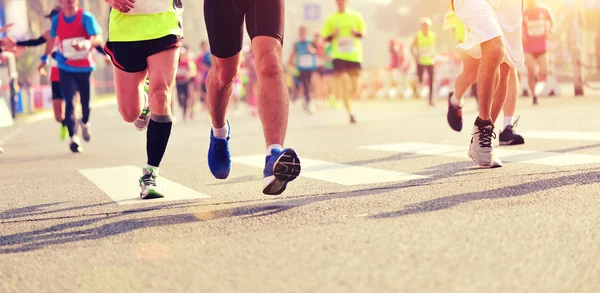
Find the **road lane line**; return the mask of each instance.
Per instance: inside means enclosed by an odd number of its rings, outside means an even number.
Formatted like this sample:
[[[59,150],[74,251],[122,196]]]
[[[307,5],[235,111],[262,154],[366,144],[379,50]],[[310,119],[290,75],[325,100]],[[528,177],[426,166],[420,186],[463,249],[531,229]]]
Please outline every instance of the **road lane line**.
[[[404,181],[430,178],[427,176],[377,169],[366,167],[335,163],[324,161],[311,159],[300,157],[302,168],[300,176],[313,179],[330,182],[346,186]],[[231,158],[233,162],[260,168],[264,168],[265,159],[265,155],[254,155],[250,156],[244,156]]]
[[[137,183],[142,173],[142,168],[134,166],[120,166],[116,167],[82,169],[78,171],[92,182],[113,200],[121,205],[138,204],[143,203],[199,199],[210,198],[210,196],[203,194],[172,181],[163,177],[158,177],[157,182],[164,190],[166,197],[161,199],[143,200],[139,197],[140,188]]]
[[[600,141],[600,132],[587,132],[565,131],[531,131],[529,132],[523,132],[519,134],[528,139],[549,139],[568,140],[591,141]]]
[[[503,161],[529,164],[553,166],[562,166],[560,167],[590,164],[596,164],[600,163],[600,156],[592,155],[563,153],[531,151],[527,150],[510,149],[503,147],[495,149],[496,155]],[[363,149],[401,153],[409,153],[423,155],[431,155],[456,158],[469,159],[467,154],[468,146],[460,146],[440,144],[406,142],[405,143],[365,146],[359,148]]]

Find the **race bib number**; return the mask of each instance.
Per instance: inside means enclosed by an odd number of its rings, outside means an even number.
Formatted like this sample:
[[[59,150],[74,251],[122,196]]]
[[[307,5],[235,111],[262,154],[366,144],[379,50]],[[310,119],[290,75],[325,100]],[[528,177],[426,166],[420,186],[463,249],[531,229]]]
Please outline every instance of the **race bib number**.
[[[531,20],[527,21],[527,31],[529,36],[532,37],[540,37],[545,35],[546,31],[545,27],[546,23],[543,19],[538,19],[540,20]]]
[[[61,46],[64,57],[71,60],[77,60],[86,59],[89,57],[91,44],[89,40],[87,40],[83,37],[78,37],[76,38],[72,38],[63,40]],[[76,42],[83,42],[85,48],[83,50],[79,51],[74,48],[73,45]]]
[[[338,49],[340,53],[353,53],[355,50],[355,42],[354,38],[347,37],[345,38],[340,38],[338,42]]]
[[[166,12],[171,10],[173,5],[172,2],[174,0],[137,0],[133,9],[127,13],[131,15],[148,14],[158,14]]]
[[[304,68],[311,68],[315,66],[315,59],[313,55],[307,54],[305,55],[300,55],[299,58],[298,62],[298,66]]]
[[[188,69],[184,67],[179,67],[177,71],[177,76],[183,78],[187,77],[189,74],[189,69]]]

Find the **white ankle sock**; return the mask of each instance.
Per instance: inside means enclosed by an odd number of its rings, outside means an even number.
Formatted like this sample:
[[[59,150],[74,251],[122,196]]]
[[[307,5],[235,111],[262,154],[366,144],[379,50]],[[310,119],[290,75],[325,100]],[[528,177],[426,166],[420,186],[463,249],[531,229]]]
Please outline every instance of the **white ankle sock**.
[[[267,151],[267,155],[271,155],[271,151],[274,149],[276,149],[280,151],[284,150],[283,149],[282,145],[278,144],[273,144],[269,146],[268,145]]]
[[[215,128],[214,126],[212,127],[213,133],[215,137],[223,139],[227,138],[229,131],[229,129],[227,123],[224,127],[220,128]]]
[[[513,116],[504,116],[504,128],[505,130],[507,126],[512,125],[513,125]]]
[[[156,176],[158,176],[159,172],[159,167],[151,166],[152,165],[148,165],[147,164],[146,169],[151,169],[153,170],[153,174]]]
[[[458,107],[462,107],[462,100],[459,100],[456,96],[455,94],[452,94],[451,98],[451,102],[453,105]]]

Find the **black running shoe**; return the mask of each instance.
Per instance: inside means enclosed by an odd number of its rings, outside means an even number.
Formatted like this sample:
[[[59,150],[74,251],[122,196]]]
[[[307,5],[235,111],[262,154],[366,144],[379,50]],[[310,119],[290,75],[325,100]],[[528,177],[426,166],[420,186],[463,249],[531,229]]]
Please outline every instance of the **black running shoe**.
[[[81,146],[81,142],[77,136],[73,136],[71,139],[71,142],[69,146],[71,151],[74,153],[79,153],[83,152],[83,150]]]
[[[462,111],[462,107],[458,107],[452,104],[451,99],[454,93],[453,92],[449,94],[448,101],[448,107],[447,120],[451,128],[456,131],[459,132],[461,131],[463,126]]]
[[[513,124],[514,125],[509,125],[501,132],[499,137],[500,143],[500,145],[505,145],[503,146],[512,145],[519,145],[524,144],[524,139],[522,136],[515,133],[514,129],[516,126],[519,119],[519,117],[517,117],[517,118]]]

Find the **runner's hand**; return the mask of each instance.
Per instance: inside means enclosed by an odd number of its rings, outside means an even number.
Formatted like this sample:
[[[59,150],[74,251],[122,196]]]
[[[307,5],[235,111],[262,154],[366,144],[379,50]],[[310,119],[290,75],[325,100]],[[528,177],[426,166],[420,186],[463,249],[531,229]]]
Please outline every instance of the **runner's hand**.
[[[82,42],[80,41],[76,41],[71,44],[71,46],[77,51],[81,51],[85,49],[85,48]]]
[[[0,29],[1,34],[2,33],[4,33],[8,32],[8,31],[14,24],[12,23],[10,23],[6,25]]]
[[[12,51],[14,52],[16,48],[16,41],[10,36],[6,36],[6,37],[0,40],[0,44],[1,46],[6,48],[7,51]]]
[[[109,55],[105,55],[104,59],[106,64],[110,64],[112,63],[111,58]]]
[[[46,76],[47,74],[45,67],[46,67],[46,63],[40,63],[40,64],[37,69],[38,69],[39,74],[42,76]]]
[[[135,0],[105,0],[112,8],[117,10],[123,13],[127,13],[133,9],[135,5]]]

